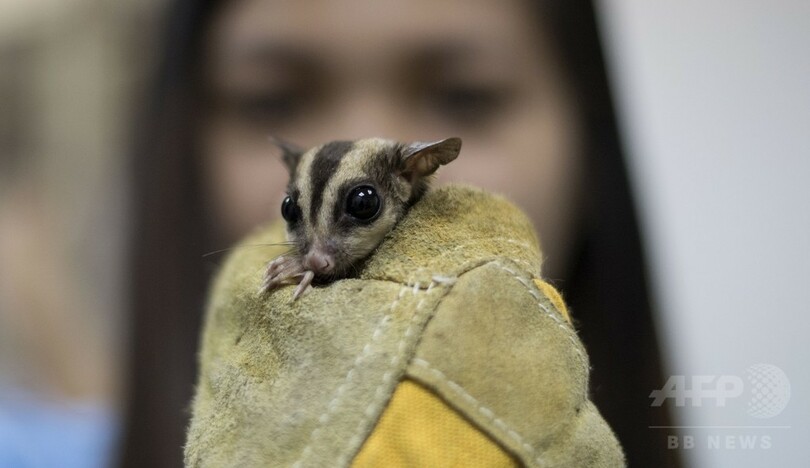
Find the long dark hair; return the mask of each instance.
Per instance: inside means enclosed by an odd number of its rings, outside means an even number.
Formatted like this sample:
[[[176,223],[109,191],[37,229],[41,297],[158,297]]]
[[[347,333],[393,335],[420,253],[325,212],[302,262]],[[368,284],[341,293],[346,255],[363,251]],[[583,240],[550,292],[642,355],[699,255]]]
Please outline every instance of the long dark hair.
[[[131,327],[126,418],[122,451],[122,465],[159,467],[180,466],[196,370],[196,351],[206,286],[213,267],[202,259],[205,253],[218,247],[202,199],[197,131],[202,103],[199,77],[203,34],[220,0],[179,0],[173,5],[164,42],[165,49],[152,98],[145,106],[132,161],[134,213],[131,255]],[[644,259],[596,24],[590,0],[537,1],[538,14],[548,30],[580,108],[587,171],[586,214],[569,270],[571,275],[558,282],[576,318],[580,334],[588,350],[592,362],[591,396],[621,441],[631,466],[678,466],[675,453],[666,449],[663,434],[648,427],[668,424],[666,411],[650,408],[648,393],[662,384],[660,362],[648,291]]]
[[[558,57],[574,90],[583,129],[587,187],[585,224],[578,239],[570,275],[560,286],[577,322],[578,333],[587,347],[591,363],[591,397],[622,443],[630,466],[680,467],[678,452],[666,448],[666,433],[650,427],[671,425],[667,409],[650,407],[650,391],[662,387],[662,368],[649,291],[646,263],[629,182],[593,4],[590,0],[540,1],[541,18],[547,18],[546,25],[559,53]]]
[[[125,417],[121,456],[122,465],[134,467],[182,467],[182,449],[196,374],[196,352],[205,292],[211,268],[202,256],[215,244],[210,221],[203,206],[197,132],[201,107],[199,81],[195,76],[200,69],[199,55],[204,28],[216,2],[182,0],[175,3],[169,17],[167,32],[163,38],[164,53],[160,60],[154,91],[141,109],[143,116],[135,132],[136,139],[131,160],[133,215],[130,255],[130,329]]]

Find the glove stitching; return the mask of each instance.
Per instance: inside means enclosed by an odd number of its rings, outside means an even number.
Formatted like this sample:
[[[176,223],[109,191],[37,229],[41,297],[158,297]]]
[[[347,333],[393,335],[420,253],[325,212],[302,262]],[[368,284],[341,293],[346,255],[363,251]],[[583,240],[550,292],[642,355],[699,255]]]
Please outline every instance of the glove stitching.
[[[400,340],[397,347],[397,353],[390,361],[391,368],[383,374],[382,380],[375,390],[375,396],[364,412],[365,418],[360,421],[354,430],[355,434],[345,450],[338,459],[338,464],[343,466],[347,464],[351,455],[350,450],[360,445],[364,436],[362,429],[372,417],[376,416],[385,399],[391,397],[385,391],[395,376],[404,373],[405,369],[401,369],[408,346],[408,340],[416,331],[418,324],[424,322],[422,309],[426,299],[424,296],[417,304],[407,330]],[[412,286],[412,295],[417,296],[421,291],[418,282]],[[436,284],[433,280],[425,291],[431,291]],[[445,288],[442,294],[443,297],[451,288]],[[407,288],[410,281],[403,287]]]
[[[537,305],[544,311],[546,316],[552,319],[559,328],[565,331],[565,335],[573,346],[575,352],[583,363],[588,363],[581,349],[581,345],[574,338],[575,332],[569,323],[561,320],[556,312],[553,312],[543,303],[539,292],[533,284],[524,278],[517,272],[498,262],[492,262],[497,266],[511,275],[526,288],[527,292],[537,301]]]
[[[312,453],[312,446],[319,437],[323,428],[328,422],[332,415],[339,406],[345,392],[354,378],[357,369],[362,363],[372,352],[372,344],[377,343],[382,335],[382,331],[385,326],[390,323],[391,315],[395,308],[411,287],[406,283],[400,290],[395,300],[388,306],[389,312],[380,319],[371,336],[371,340],[364,345],[361,353],[356,356],[352,367],[347,373],[342,383],[335,392],[334,396],[330,401],[325,412],[320,415],[318,419],[318,426],[310,433],[310,441],[307,446],[303,449],[299,458],[292,466],[295,467],[300,467],[305,459]]]
[[[477,409],[478,412],[491,423],[497,427],[521,446],[528,454],[533,459],[541,466],[545,466],[548,464],[536,452],[535,448],[524,439],[517,431],[513,429],[503,420],[497,417],[493,411],[481,403],[469,393],[459,384],[452,380],[439,370],[435,368],[426,360],[419,358],[415,358],[410,362],[430,372],[438,379],[443,382],[454,392],[468,403]]]
[[[320,436],[324,427],[340,405],[344,395],[355,375],[357,369],[372,352],[372,344],[376,343],[382,335],[382,328],[389,323],[394,310],[409,291],[414,296],[418,296],[421,291],[428,295],[438,285],[445,286],[442,296],[448,292],[456,278],[441,276],[436,276],[439,281],[433,280],[424,291],[419,282],[414,282],[410,280],[403,285],[394,301],[386,308],[390,311],[380,321],[372,334],[370,341],[364,345],[363,350],[356,358],[352,367],[347,373],[342,384],[337,389],[334,397],[327,406],[327,410],[318,418],[319,425],[312,431],[308,445],[303,449],[299,458],[292,466],[301,467],[304,461],[312,452],[312,447]],[[346,465],[350,456],[349,450],[359,446],[363,437],[361,429],[372,417],[376,416],[379,407],[385,399],[390,397],[385,390],[397,375],[403,373],[404,369],[396,370],[403,363],[409,340],[416,331],[417,325],[423,321],[422,309],[425,303],[425,296],[417,304],[409,325],[397,346],[397,353],[391,358],[389,370],[384,373],[380,383],[375,390],[375,397],[363,412],[364,417],[358,424],[354,435],[347,445],[347,450],[338,457],[338,465]]]

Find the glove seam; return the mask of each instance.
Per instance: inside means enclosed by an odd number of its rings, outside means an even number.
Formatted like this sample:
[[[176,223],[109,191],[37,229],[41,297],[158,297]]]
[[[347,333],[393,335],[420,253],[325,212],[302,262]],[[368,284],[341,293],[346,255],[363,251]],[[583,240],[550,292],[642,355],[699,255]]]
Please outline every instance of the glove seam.
[[[452,391],[471,405],[476,408],[479,414],[514,440],[541,466],[547,466],[541,455],[537,454],[536,449],[524,439],[521,435],[502,419],[497,416],[494,411],[481,403],[459,384],[448,377],[442,372],[433,366],[427,361],[421,358],[415,357],[411,363],[428,371],[437,379],[442,382]]]
[[[364,434],[362,428],[367,425],[370,419],[379,414],[378,410],[391,395],[385,393],[385,387],[404,373],[407,366],[406,357],[409,339],[413,336],[419,324],[426,325],[428,317],[423,316],[434,311],[444,296],[451,289],[457,277],[434,274],[432,280],[424,290],[420,282],[409,280],[402,285],[396,298],[386,307],[388,311],[379,321],[370,338],[356,357],[353,365],[346,374],[341,384],[335,391],[326,409],[318,418],[318,425],[310,434],[310,440],[292,466],[299,467],[303,465],[304,461],[312,452],[312,448],[320,437],[322,431],[334,413],[340,406],[346,390],[352,381],[364,359],[373,352],[372,348],[382,335],[381,331],[386,324],[390,323],[394,310],[409,291],[413,297],[430,294],[436,286],[444,286],[444,291],[430,310],[423,310],[426,297],[422,297],[416,305],[408,327],[398,342],[396,354],[392,357],[387,370],[383,374],[380,382],[375,389],[373,399],[363,412],[364,417],[359,422],[344,452],[338,456],[338,465],[346,465],[351,457],[350,450],[359,449]]]

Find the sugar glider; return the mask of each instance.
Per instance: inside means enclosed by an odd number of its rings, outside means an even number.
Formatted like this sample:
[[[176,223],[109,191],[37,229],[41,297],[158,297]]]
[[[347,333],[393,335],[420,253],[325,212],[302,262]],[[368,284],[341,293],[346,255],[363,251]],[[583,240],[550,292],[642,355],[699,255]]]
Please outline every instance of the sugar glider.
[[[326,282],[345,277],[381,243],[383,239],[403,217],[410,207],[424,195],[437,169],[453,161],[460,154],[461,138],[448,138],[440,141],[404,143],[378,138],[350,141],[333,141],[304,152],[279,140],[273,140],[283,151],[283,160],[290,174],[286,195],[281,206],[281,213],[287,224],[287,236],[293,251],[268,262],[261,290],[267,292],[286,284],[299,283],[292,298],[297,299],[313,281]]]

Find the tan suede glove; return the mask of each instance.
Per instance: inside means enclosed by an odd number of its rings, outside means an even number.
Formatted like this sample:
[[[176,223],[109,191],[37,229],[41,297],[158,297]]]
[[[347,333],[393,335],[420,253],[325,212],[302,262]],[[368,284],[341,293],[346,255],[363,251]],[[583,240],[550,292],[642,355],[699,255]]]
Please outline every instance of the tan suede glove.
[[[541,252],[530,222],[517,208],[503,199],[475,189],[455,186],[429,192],[410,212],[360,269],[357,276],[314,289],[292,302],[293,285],[265,294],[259,293],[265,264],[284,249],[257,245],[279,242],[285,237],[280,223],[253,235],[236,248],[217,277],[209,300],[200,356],[200,372],[185,452],[187,466],[468,466],[611,467],[624,465],[623,453],[614,435],[588,397],[588,358],[557,292],[539,279]]]

